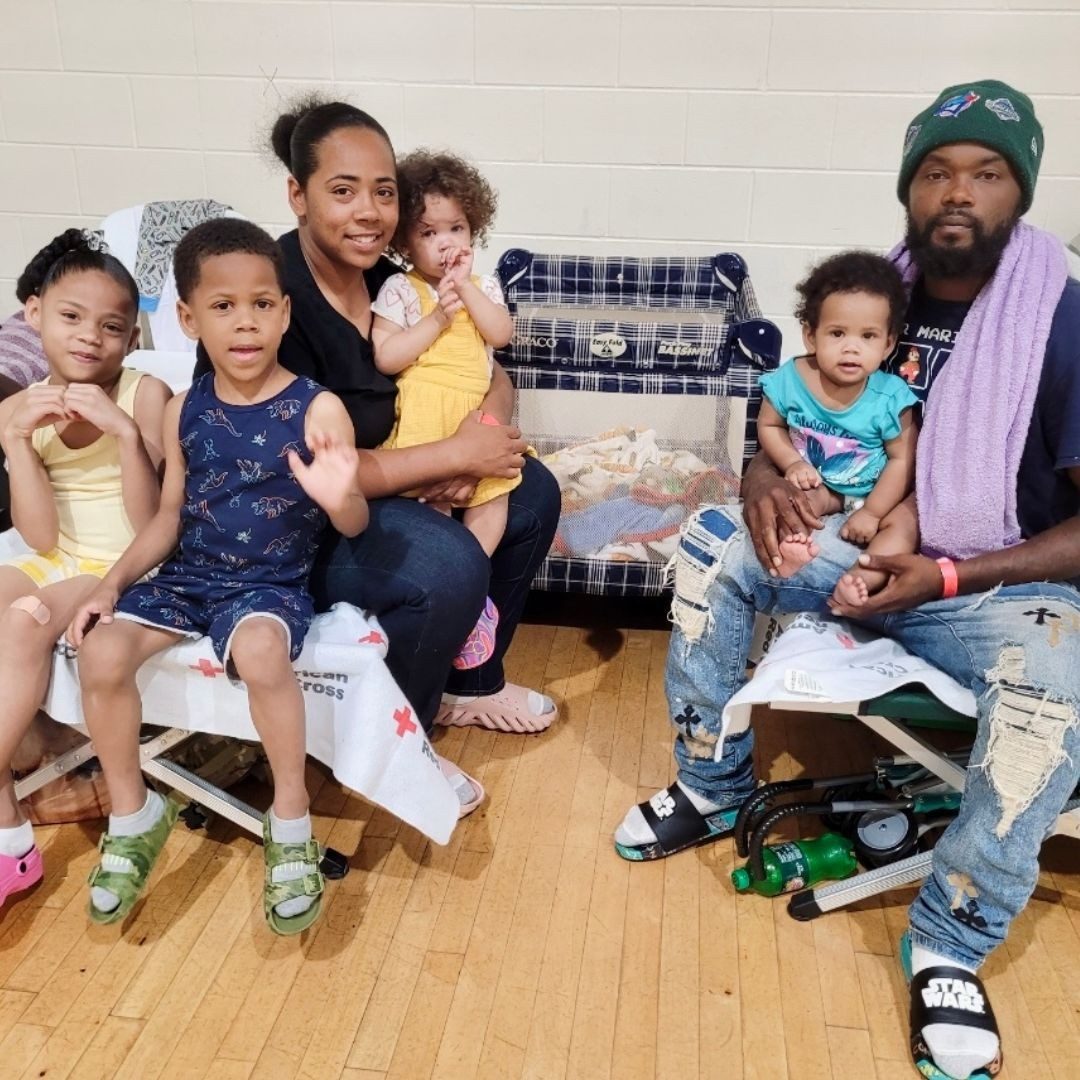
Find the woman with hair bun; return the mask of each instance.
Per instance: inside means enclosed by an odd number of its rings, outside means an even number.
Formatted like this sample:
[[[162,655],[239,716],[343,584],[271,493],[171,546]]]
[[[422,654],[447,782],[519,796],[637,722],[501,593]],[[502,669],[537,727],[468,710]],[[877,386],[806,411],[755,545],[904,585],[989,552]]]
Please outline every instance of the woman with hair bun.
[[[384,281],[401,269],[384,256],[398,225],[399,201],[394,151],[387,132],[373,117],[348,103],[307,98],[277,118],[270,137],[274,152],[288,171],[287,193],[298,227],[280,237],[293,316],[279,353],[284,367],[310,377],[342,397],[353,423],[360,455],[361,484],[370,504],[370,527],[355,539],[329,534],[316,561],[310,589],[321,607],[343,600],[376,614],[389,634],[389,667],[427,730],[437,723],[529,733],[545,729],[556,717],[555,704],[543,694],[505,682],[502,661],[522,613],[530,584],[552,541],[561,503],[555,479],[537,460],[524,458],[526,444],[512,424],[513,386],[497,363],[481,409],[467,417],[452,436],[427,445],[378,450],[395,425],[395,380],[377,370],[371,341],[372,303]],[[490,561],[472,533],[456,518],[434,513],[401,493],[421,489],[425,501],[465,506],[482,478],[522,478],[510,497],[506,533]],[[494,652],[486,663],[468,670],[453,670],[451,664],[482,612],[488,595],[501,612]],[[482,413],[499,420],[498,426],[479,422]]]

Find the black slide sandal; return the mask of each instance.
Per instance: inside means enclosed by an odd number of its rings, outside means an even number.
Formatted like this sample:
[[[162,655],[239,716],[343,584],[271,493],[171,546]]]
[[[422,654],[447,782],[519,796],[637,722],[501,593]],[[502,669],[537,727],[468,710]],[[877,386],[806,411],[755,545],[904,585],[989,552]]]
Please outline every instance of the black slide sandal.
[[[922,1034],[925,1027],[932,1024],[945,1024],[970,1027],[999,1034],[996,1019],[982,983],[976,975],[961,968],[941,965],[922,970],[911,978],[910,1036],[912,1057],[918,1071],[928,1080],[955,1080],[934,1063]],[[987,1080],[998,1075],[1002,1065],[1001,1043],[995,1060],[970,1074],[970,1080]]]
[[[616,852],[624,858],[633,861],[649,861],[667,857],[687,848],[716,841],[732,833],[739,806],[722,809],[708,815],[702,815],[680,786],[676,783],[639,805],[646,822],[652,829],[657,839],[652,843],[634,846],[615,843]]]

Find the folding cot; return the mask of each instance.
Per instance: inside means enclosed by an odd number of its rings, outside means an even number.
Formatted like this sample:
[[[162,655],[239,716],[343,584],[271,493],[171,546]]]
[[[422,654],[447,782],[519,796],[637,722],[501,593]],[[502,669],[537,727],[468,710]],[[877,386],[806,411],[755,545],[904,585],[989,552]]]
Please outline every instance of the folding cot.
[[[846,622],[813,615],[763,621],[758,625],[755,676],[732,700],[725,712],[725,730],[737,730],[746,722],[752,704],[769,704],[769,708],[846,717],[864,724],[900,752],[891,758],[891,765],[921,765],[929,778],[918,790],[960,793],[965,783],[967,752],[947,752],[932,745],[918,731],[919,727],[975,735],[975,700],[971,692],[887,638],[878,638]],[[810,919],[868,897],[917,882],[930,873],[932,852],[919,850],[902,859],[849,878],[792,894],[788,910],[796,919]],[[1053,832],[1080,839],[1080,788],[1057,819]]]
[[[457,820],[458,799],[442,773],[430,743],[384,663],[387,641],[377,621],[342,603],[315,620],[295,667],[308,714],[308,752],[331,767],[340,782],[412,824],[438,843],[446,843]],[[140,675],[146,720],[148,733],[141,747],[143,773],[192,801],[185,818],[193,828],[210,812],[234,822],[262,840],[262,814],[164,755],[199,731],[251,741],[257,738],[247,714],[246,692],[220,668],[206,638],[177,645],[146,665]],[[82,731],[75,659],[62,643],[57,648],[45,713]],[[141,350],[129,357],[129,365],[162,377],[177,391],[189,382],[194,357],[189,353]],[[17,782],[16,794],[21,799],[95,757],[89,739]],[[325,853],[323,872],[340,878],[347,870],[346,857],[332,850]],[[0,558],[26,549],[15,532],[0,534]]]

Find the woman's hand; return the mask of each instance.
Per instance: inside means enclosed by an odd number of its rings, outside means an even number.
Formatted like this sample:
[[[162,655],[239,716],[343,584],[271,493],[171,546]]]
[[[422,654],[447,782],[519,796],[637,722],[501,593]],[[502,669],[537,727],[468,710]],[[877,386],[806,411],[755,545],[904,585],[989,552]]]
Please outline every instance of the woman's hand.
[[[68,415],[74,419],[87,421],[103,433],[118,438],[138,434],[138,429],[133,419],[118,406],[100,385],[87,383],[72,383],[67,386],[64,395],[64,405]]]
[[[72,418],[64,405],[64,387],[48,385],[35,385],[26,389],[19,405],[14,409],[6,429],[7,437],[14,439],[29,440],[36,429],[67,419]]]
[[[457,476],[423,488],[418,495],[418,501],[437,506],[465,506],[472,499],[477,487],[477,478],[466,476]]]
[[[943,590],[943,578],[941,569],[933,559],[922,555],[902,554],[888,556],[863,554],[858,559],[859,566],[889,574],[889,579],[885,586],[857,608],[838,603],[832,597],[827,603],[833,615],[857,618],[910,610],[924,603],[941,598]]]
[[[513,478],[519,475],[524,464],[524,452],[527,446],[518,428],[504,425],[495,426],[481,422],[481,411],[475,410],[465,417],[450,440],[454,444],[460,463],[457,471],[460,475],[477,478],[493,477]]]

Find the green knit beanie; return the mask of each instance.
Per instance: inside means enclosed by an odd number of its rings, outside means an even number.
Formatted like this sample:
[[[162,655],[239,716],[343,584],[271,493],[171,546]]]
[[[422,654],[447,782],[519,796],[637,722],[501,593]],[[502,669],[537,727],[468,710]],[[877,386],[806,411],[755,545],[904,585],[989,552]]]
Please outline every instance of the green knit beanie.
[[[1043,130],[1035,115],[1031,99],[999,80],[981,80],[945,88],[929,107],[915,117],[908,128],[904,142],[897,188],[900,201],[907,206],[910,183],[917,167],[927,153],[943,145],[961,142],[975,142],[994,149],[1010,162],[1022,190],[1021,213],[1026,212],[1031,204],[1044,146]]]

